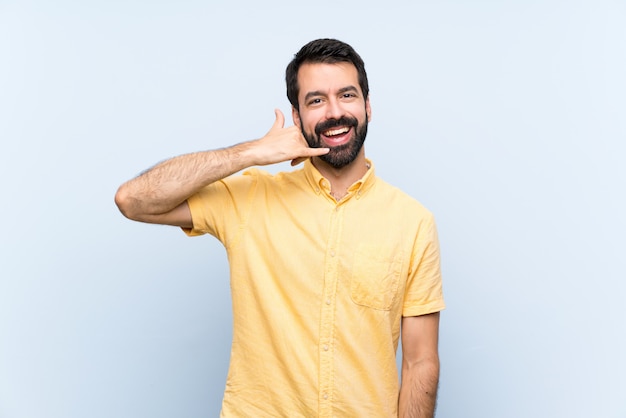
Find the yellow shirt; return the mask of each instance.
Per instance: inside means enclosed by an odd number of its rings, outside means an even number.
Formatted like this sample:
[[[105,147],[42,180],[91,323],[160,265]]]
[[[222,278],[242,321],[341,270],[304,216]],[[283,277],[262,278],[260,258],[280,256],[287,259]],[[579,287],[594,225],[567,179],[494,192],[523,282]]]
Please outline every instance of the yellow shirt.
[[[186,232],[190,235],[213,234],[225,245],[230,263],[234,329],[230,365],[222,407],[222,417],[270,418],[281,417],[397,417],[399,382],[395,358],[402,316],[418,316],[444,309],[439,263],[439,250],[436,229],[431,213],[409,196],[375,176],[373,166],[362,179],[351,186],[348,195],[338,202],[330,194],[330,183],[307,161],[301,170],[273,175],[257,169],[213,183],[188,200],[195,228]]]

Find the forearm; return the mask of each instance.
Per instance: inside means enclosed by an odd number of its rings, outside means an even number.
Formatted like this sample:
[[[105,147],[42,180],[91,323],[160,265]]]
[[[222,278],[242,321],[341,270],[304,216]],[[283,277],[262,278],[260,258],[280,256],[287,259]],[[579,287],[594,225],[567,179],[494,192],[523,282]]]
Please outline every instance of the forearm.
[[[207,185],[253,165],[267,165],[290,160],[297,161],[307,158],[327,154],[329,148],[310,148],[298,127],[294,126],[284,129],[284,116],[280,110],[276,109],[276,120],[268,133],[259,139],[235,145],[227,148],[184,155],[167,160],[148,170],[136,178],[124,183],[117,191],[115,201],[122,213],[128,218],[140,221],[169,224],[188,227],[191,222],[189,212],[181,217],[179,207],[183,202]],[[172,214],[177,215],[171,219]]]
[[[399,399],[399,418],[430,418],[434,417],[436,402],[439,377],[439,361],[438,357],[431,357],[411,364],[407,361],[403,361],[401,387]]]
[[[227,148],[182,155],[162,162],[119,187],[115,200],[123,214],[132,219],[141,220],[143,215],[155,215],[165,213],[173,209],[205,186],[255,164],[254,152],[252,152],[253,142],[247,142]]]

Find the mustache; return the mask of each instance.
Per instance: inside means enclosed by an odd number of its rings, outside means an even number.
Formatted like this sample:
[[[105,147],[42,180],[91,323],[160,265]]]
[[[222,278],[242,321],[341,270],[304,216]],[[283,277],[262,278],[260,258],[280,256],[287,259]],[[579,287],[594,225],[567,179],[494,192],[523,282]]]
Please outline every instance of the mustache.
[[[358,120],[353,117],[344,116],[338,119],[331,119],[318,123],[315,127],[315,133],[319,136],[323,132],[336,127],[340,126],[344,126],[357,127],[358,125]]]

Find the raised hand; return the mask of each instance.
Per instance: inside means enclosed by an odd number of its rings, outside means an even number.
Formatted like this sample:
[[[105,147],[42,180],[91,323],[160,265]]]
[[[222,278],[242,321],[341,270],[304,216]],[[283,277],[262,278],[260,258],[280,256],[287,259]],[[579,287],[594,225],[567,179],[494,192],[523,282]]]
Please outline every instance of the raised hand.
[[[276,118],[273,125],[266,135],[256,141],[255,152],[257,163],[259,165],[265,165],[287,161],[291,160],[291,164],[295,165],[311,157],[323,155],[329,152],[329,148],[310,148],[307,143],[299,128],[295,126],[284,128],[285,119],[284,115],[279,109],[275,109]]]

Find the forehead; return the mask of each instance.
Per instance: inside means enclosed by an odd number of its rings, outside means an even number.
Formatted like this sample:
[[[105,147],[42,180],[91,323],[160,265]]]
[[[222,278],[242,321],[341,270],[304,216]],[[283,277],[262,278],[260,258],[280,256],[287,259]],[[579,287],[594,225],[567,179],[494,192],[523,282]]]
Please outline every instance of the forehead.
[[[358,80],[358,73],[356,68],[353,64],[344,62],[330,64],[326,63],[305,63],[299,68],[298,73],[299,99],[303,97],[307,94],[313,92],[317,92],[329,94],[349,86],[356,87],[362,94]]]

